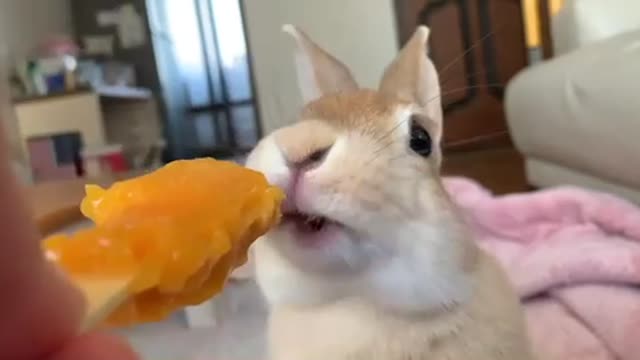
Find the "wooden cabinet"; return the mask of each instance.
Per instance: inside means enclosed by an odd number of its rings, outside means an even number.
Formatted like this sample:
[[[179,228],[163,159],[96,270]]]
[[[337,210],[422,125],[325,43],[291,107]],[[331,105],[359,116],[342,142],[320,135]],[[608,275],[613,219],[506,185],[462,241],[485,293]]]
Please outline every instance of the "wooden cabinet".
[[[33,166],[31,159],[43,166],[38,156],[32,157],[30,153],[29,144],[32,140],[67,135],[78,136],[80,150],[85,149],[90,153],[98,152],[103,154],[108,145],[120,145],[129,167],[135,170],[157,165],[164,146],[158,106],[150,91],[146,89],[117,87],[103,87],[94,91],[84,90],[70,93],[24,99],[16,101],[14,109],[23,158]],[[59,158],[47,165],[58,164]],[[52,158],[46,154],[47,159]],[[57,154],[53,149],[52,154]],[[75,156],[81,156],[77,152]]]
[[[445,148],[473,147],[495,142],[509,140],[503,107],[504,88],[506,83],[527,64],[527,56],[520,0],[396,0],[396,6],[400,39],[401,43],[406,42],[418,25],[425,24],[432,29],[429,47],[429,52],[440,74],[445,114],[445,125],[444,144]]]
[[[48,97],[36,98],[16,103],[14,107],[24,156],[28,159],[29,155],[27,143],[29,139],[68,133],[78,133],[81,137],[83,144],[90,146],[103,146],[107,143],[102,112],[98,95],[92,92],[79,92],[74,94]]]

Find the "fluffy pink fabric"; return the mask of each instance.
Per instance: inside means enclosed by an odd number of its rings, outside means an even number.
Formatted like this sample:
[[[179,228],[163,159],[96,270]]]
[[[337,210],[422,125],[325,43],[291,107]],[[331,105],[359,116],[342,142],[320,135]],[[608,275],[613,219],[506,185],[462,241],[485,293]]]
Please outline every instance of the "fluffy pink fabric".
[[[640,263],[640,208],[610,195],[568,187],[558,188],[529,193],[496,197],[475,182],[461,178],[446,178],[445,185],[454,200],[466,216],[481,246],[498,258],[506,269],[525,305],[531,337],[541,360],[603,360],[607,359],[634,360],[640,359]]]

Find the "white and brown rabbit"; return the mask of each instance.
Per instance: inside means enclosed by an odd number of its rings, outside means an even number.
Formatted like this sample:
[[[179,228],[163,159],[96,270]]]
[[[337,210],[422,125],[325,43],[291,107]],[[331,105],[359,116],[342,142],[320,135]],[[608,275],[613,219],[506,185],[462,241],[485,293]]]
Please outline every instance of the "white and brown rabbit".
[[[439,146],[443,123],[438,78],[433,63],[426,57],[427,27],[420,27],[385,73],[378,90],[360,89],[346,67],[311,41],[304,33],[289,25],[284,28],[297,40],[299,77],[306,104],[298,122],[263,139],[249,157],[247,165],[265,173],[271,181],[287,192],[282,223],[254,246],[257,280],[271,307],[269,326],[270,355],[273,360],[401,360],[531,360],[520,302],[496,262],[477,247],[444,189],[439,176],[441,153]]]

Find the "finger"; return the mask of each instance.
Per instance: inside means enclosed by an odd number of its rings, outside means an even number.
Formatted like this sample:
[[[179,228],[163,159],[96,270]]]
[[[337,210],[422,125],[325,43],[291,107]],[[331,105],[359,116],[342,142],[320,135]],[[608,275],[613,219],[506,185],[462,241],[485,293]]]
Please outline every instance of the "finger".
[[[118,338],[98,333],[82,336],[74,340],[54,355],[44,360],[138,360],[139,358],[135,352],[123,341]]]
[[[81,295],[49,264],[45,261],[40,248],[38,235],[17,183],[12,173],[2,126],[0,126],[0,285],[0,320],[0,359],[31,359],[40,357],[75,335],[76,329],[84,311],[84,303]]]

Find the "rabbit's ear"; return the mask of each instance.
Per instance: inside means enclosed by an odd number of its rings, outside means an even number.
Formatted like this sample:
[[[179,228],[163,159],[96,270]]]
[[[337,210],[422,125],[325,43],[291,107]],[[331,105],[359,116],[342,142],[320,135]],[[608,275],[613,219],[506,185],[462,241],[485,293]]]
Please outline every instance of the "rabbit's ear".
[[[427,56],[427,43],[430,31],[426,26],[419,26],[414,34],[398,55],[394,61],[386,70],[380,85],[380,92],[417,104],[429,118],[439,124],[442,123],[441,95],[438,75],[434,65]]]
[[[351,91],[356,90],[358,86],[351,73],[345,65],[314,43],[304,32],[291,25],[285,25],[282,30],[289,34],[295,39],[297,44],[296,59],[299,86],[305,103],[315,100],[327,94]]]

